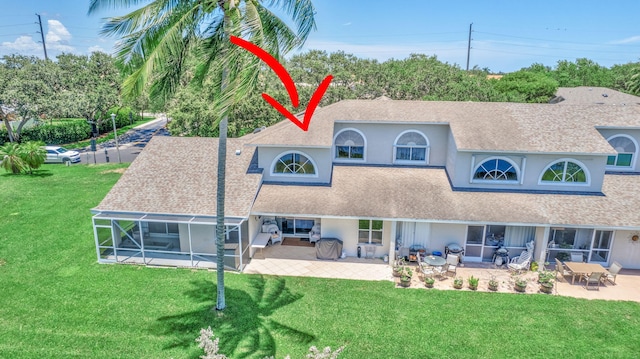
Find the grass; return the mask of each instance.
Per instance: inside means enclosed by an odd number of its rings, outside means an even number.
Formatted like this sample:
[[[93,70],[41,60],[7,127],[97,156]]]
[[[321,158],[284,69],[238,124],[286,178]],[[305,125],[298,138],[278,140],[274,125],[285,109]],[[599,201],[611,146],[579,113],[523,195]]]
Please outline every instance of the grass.
[[[302,358],[310,345],[335,347],[347,345],[340,358],[465,358],[491,357],[635,358],[640,350],[640,304],[633,302],[587,300],[545,295],[524,295],[395,288],[391,282],[356,281],[264,276],[228,273],[225,277],[228,309],[221,313],[214,311],[216,273],[202,270],[149,268],[134,266],[97,264],[89,210],[96,206],[116,181],[125,165],[109,164],[84,166],[45,165],[35,176],[0,174],[0,358],[197,358],[201,353],[194,342],[200,328],[210,326],[221,341],[222,352],[234,358],[260,358],[267,356]]]

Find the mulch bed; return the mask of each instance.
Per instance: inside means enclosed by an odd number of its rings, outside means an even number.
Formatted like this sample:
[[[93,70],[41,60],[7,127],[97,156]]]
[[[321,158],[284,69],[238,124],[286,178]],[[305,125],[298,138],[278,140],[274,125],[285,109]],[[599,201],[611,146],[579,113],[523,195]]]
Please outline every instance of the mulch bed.
[[[307,240],[304,240],[300,238],[291,237],[287,237],[283,240],[281,245],[297,246],[306,247],[314,247],[316,243],[311,243]]]

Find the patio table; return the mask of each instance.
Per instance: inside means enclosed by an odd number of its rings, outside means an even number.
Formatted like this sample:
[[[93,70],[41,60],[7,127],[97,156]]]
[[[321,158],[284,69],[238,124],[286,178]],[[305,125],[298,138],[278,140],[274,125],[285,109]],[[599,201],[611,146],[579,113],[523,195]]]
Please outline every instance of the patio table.
[[[425,256],[423,259],[424,262],[431,266],[441,266],[445,264],[446,262],[445,258],[439,256],[429,255],[430,256]]]
[[[576,275],[580,276],[584,274],[584,275],[588,275],[595,272],[601,272],[607,275],[608,271],[603,267],[599,264],[592,263],[576,262],[572,262],[568,261],[563,263],[572,273],[572,284],[574,284]]]

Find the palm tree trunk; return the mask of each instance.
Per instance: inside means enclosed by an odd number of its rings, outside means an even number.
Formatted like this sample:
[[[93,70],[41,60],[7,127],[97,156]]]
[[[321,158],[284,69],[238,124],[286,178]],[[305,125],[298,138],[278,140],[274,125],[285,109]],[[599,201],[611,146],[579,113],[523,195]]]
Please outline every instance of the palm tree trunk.
[[[225,114],[219,124],[218,162],[217,179],[217,207],[216,230],[217,245],[216,249],[217,269],[217,295],[216,310],[224,310],[226,306],[225,296],[224,275],[225,233],[224,215],[225,187],[227,139],[227,129],[228,119]],[[223,87],[225,86],[223,79]]]

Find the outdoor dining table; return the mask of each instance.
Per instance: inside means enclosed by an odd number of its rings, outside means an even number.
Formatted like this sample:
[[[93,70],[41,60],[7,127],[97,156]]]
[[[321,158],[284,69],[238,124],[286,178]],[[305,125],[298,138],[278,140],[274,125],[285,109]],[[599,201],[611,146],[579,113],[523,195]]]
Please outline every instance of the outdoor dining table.
[[[429,255],[424,257],[423,260],[425,263],[431,266],[443,266],[446,262],[445,258],[444,258],[440,256]]]
[[[601,272],[607,275],[608,271],[603,267],[599,264],[592,263],[576,262],[572,262],[568,261],[564,263],[568,270],[572,272],[572,285],[575,281],[575,276],[588,275],[595,272]]]

